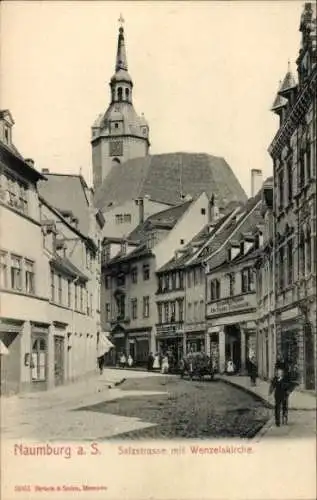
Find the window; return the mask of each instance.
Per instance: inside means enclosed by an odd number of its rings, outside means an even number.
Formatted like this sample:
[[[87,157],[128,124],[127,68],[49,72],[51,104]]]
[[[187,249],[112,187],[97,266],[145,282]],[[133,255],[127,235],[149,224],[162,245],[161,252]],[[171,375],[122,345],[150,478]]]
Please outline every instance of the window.
[[[309,181],[311,178],[311,156],[312,158],[311,151],[311,143],[308,143],[307,146],[306,156],[307,174],[307,180]]]
[[[119,127],[119,123],[116,122],[114,125],[117,130]]]
[[[125,318],[125,295],[121,294],[118,298],[117,301],[118,315],[118,319],[121,320]]]
[[[293,245],[292,240],[289,240],[287,244],[287,278],[288,284],[291,284],[293,281]]]
[[[58,275],[58,303],[61,304],[62,304],[62,276],[60,275]]]
[[[164,323],[168,323],[169,321],[169,305],[166,301],[166,303],[164,303]]]
[[[11,256],[11,287],[13,290],[17,290],[21,291],[22,289],[22,271],[21,267],[22,263],[22,259],[19,257]]]
[[[210,282],[210,299],[213,300],[219,299],[220,297],[221,292],[220,281],[216,279]]]
[[[90,316],[91,312],[89,297],[89,293],[87,289],[86,290],[86,306],[87,316]]]
[[[55,300],[55,274],[53,270],[51,270],[51,301],[54,302]]]
[[[147,297],[143,297],[143,316],[144,318],[148,318],[149,316],[149,296],[145,296]]]
[[[172,290],[175,290],[176,288],[176,274],[174,271],[171,276]]]
[[[131,280],[133,284],[136,284],[138,281],[138,269],[137,267],[133,267],[131,271]]]
[[[42,338],[38,338],[33,342],[32,349],[32,358],[31,362],[32,372],[31,370],[32,376],[32,381],[46,381],[46,340]]]
[[[150,266],[148,264],[144,264],[143,267],[143,280],[145,281],[150,279]]]
[[[76,282],[75,285],[75,292],[74,296],[75,300],[74,299],[75,304],[74,306],[75,310],[78,310],[78,286]]]
[[[205,208],[201,208],[201,214],[204,215],[206,214],[206,209]]]
[[[234,295],[235,276],[234,273],[230,273],[229,276],[229,295],[232,296]]]
[[[31,261],[26,260],[25,263],[25,283],[26,293],[29,294],[34,294],[35,292],[34,273],[34,263]]]
[[[158,303],[157,305],[158,317],[158,323],[161,324],[162,324],[163,316],[163,305],[162,303]]]
[[[299,188],[301,189],[304,187],[305,183],[305,158],[304,151],[302,150],[300,151],[299,162]]]
[[[129,100],[129,89],[127,88],[126,87],[125,92],[126,100]]]
[[[183,271],[180,271],[179,274],[179,288],[182,289],[184,288],[184,275]]]
[[[254,282],[253,277],[253,272],[252,268],[246,268],[241,271],[241,289],[242,293],[244,293],[252,291]]]
[[[109,302],[108,301],[105,305],[105,318],[108,323],[111,319],[111,307]]]
[[[187,284],[188,288],[191,288],[191,271],[189,270],[187,274]]]
[[[27,185],[11,176],[6,176],[7,182],[7,191],[8,195],[7,196],[8,204],[18,210],[26,214],[28,210],[27,189]]]
[[[118,100],[121,101],[122,101],[123,91],[122,87],[119,87],[118,90]]]
[[[84,310],[83,303],[83,287],[84,286],[80,285],[80,311],[83,311]]]
[[[278,175],[279,191],[279,207],[282,208],[284,204],[284,172],[285,171],[281,170]]]
[[[184,304],[183,300],[179,300],[178,303],[178,318],[179,322],[183,322],[184,318]]]
[[[307,272],[310,273],[311,271],[311,242],[311,233],[310,228],[307,229],[306,240],[306,247],[307,251],[306,254]]]
[[[117,286],[125,286],[125,275],[122,273],[120,273],[117,277],[116,282],[117,280]]]
[[[282,289],[284,288],[284,247],[281,247],[279,250],[278,254],[279,264],[279,288]]]
[[[184,239],[180,239],[180,245],[184,245],[185,241]]]
[[[305,240],[303,231],[302,230],[300,234],[299,249],[299,267],[301,275],[305,275],[305,269],[306,265],[305,258]]]
[[[0,253],[0,288],[7,288],[7,253],[2,251]]]
[[[124,214],[123,221],[124,219],[124,223],[131,223],[131,214]]]
[[[137,319],[137,299],[135,298],[131,300],[132,319]]]
[[[171,303],[171,316],[170,320],[171,322],[175,322],[176,318],[176,302],[174,301],[172,302]]]
[[[292,201],[293,195],[293,176],[292,167],[292,163],[290,160],[287,165],[287,178],[288,196],[288,201],[289,203]]]
[[[67,305],[70,309],[71,305],[71,280],[67,280]]]
[[[158,292],[162,292],[163,290],[163,277],[161,274],[158,278]]]
[[[100,285],[98,288],[98,294],[97,305],[96,309],[99,313],[100,311],[100,302],[101,304],[100,297]],[[90,311],[91,317],[93,314],[93,296],[94,295],[90,294]]]
[[[105,287],[106,289],[110,289],[111,287],[111,277],[110,275],[106,275],[105,278]]]
[[[123,222],[123,214],[116,214],[115,216],[115,220],[116,224],[122,224]]]
[[[167,273],[164,277],[164,291],[168,291],[169,289],[169,276]]]

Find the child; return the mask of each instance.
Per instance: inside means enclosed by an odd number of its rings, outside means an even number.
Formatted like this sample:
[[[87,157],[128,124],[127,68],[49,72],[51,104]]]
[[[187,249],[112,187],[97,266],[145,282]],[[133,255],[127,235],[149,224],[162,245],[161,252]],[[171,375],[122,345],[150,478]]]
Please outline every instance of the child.
[[[289,381],[285,374],[285,371],[281,368],[278,367],[276,370],[276,374],[271,382],[269,390],[269,395],[274,392],[275,402],[275,422],[276,426],[280,426],[280,421],[281,409],[282,411],[282,423],[287,425],[288,417],[288,401],[290,389]]]

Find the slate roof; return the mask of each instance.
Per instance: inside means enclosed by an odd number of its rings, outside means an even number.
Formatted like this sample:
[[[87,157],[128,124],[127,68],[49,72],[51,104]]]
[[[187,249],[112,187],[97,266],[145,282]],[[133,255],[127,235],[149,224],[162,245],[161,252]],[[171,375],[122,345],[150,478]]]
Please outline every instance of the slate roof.
[[[192,200],[180,204],[174,207],[169,208],[154,214],[150,216],[142,223],[137,226],[130,234],[127,239],[130,241],[143,241],[146,237],[148,230],[152,228],[157,227],[168,229],[172,229],[181,217],[187,210],[191,204]]]
[[[225,159],[202,153],[187,153],[179,152],[174,153],[155,155],[149,155],[143,158],[132,159],[124,163],[113,167],[102,185],[95,191],[95,203],[98,208],[103,209],[111,202],[119,206],[127,201],[148,195],[152,200],[173,205],[178,204],[183,196],[190,195],[195,197],[204,192],[210,197],[213,193],[218,206],[225,206],[231,201],[246,201],[247,197],[237,178],[232,171]]]
[[[85,193],[85,189],[87,186],[82,176],[78,175],[56,174],[46,173],[45,175],[47,181],[38,183],[39,194],[46,200],[56,209],[61,212],[71,211],[78,220],[78,230],[85,235],[89,235],[89,213],[88,206],[89,204]]]
[[[67,257],[63,257],[63,258],[56,254],[53,257],[50,262],[55,268],[60,269],[68,274],[72,277],[74,278],[78,277],[83,281],[88,281],[88,277],[77,268]]]

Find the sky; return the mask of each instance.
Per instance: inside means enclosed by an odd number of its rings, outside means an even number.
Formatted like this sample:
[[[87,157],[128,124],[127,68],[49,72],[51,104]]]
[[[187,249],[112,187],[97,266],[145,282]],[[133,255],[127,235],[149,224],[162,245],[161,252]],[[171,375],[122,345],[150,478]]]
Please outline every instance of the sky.
[[[299,24],[303,1],[197,1],[188,2],[156,1],[133,2],[89,1],[27,1],[3,0],[1,4],[1,109],[10,109],[15,121],[13,132],[14,143],[25,158],[33,158],[37,169],[48,168],[50,172],[83,174],[89,185],[93,182],[90,138],[91,126],[98,114],[105,111],[109,103],[109,80],[114,72],[119,16],[123,14],[129,72],[134,80],[134,106],[138,113],[144,112],[150,126],[151,154],[181,151],[209,153],[226,159],[247,193],[250,194],[250,172],[252,168],[262,169],[264,178],[272,174],[272,165],[267,149],[277,130],[279,118],[270,111],[280,80],[285,76],[289,59],[295,75],[300,39]]]

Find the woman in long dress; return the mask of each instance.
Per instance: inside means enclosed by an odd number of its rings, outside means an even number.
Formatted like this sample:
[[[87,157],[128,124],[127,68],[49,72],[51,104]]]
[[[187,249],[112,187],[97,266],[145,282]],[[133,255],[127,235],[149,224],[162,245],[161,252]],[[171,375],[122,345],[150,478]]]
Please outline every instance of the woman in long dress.
[[[160,358],[159,353],[156,353],[154,358],[153,367],[154,370],[159,370],[160,368]]]

